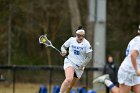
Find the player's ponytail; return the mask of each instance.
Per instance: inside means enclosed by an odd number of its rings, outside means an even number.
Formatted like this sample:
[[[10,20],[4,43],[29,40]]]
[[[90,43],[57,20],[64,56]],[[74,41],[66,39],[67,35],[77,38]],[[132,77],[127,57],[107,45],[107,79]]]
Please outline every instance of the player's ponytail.
[[[77,30],[83,29],[82,25],[81,27],[80,25]]]

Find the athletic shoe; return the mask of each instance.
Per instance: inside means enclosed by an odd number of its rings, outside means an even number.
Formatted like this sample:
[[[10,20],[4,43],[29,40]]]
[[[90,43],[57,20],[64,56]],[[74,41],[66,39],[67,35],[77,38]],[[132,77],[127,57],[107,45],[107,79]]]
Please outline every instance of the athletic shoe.
[[[93,83],[105,83],[103,82],[107,79],[111,79],[109,78],[109,74],[107,74],[97,77],[94,81],[93,79]]]

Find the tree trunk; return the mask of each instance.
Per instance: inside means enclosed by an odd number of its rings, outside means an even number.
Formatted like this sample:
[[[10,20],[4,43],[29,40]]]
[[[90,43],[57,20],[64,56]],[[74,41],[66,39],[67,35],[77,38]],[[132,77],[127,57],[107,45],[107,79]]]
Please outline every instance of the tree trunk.
[[[75,35],[75,31],[78,27],[79,26],[81,25],[80,15],[78,7],[77,0],[68,0],[69,10],[70,8],[71,22],[72,34]]]
[[[95,23],[90,21],[88,21],[86,25],[87,25],[86,33],[86,37],[88,41],[89,41],[92,47],[93,47],[94,41],[93,43],[94,39],[93,41],[94,37],[94,27]]]
[[[12,23],[11,25],[12,15],[12,4],[13,3],[9,2],[9,13],[8,26],[8,65],[11,65],[11,27]]]

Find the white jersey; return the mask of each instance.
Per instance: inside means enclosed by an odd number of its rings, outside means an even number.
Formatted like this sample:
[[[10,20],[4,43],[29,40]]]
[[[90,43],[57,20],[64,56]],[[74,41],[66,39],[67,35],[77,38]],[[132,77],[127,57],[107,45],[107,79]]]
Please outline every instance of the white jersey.
[[[69,52],[68,59],[66,57],[66,60],[71,59],[69,60],[76,64],[80,66],[85,59],[86,57],[86,53],[92,52],[92,49],[90,43],[84,38],[82,42],[80,43],[77,42],[76,37],[72,37],[70,38],[64,43],[65,47],[69,48]]]
[[[131,53],[133,50],[137,50],[139,53],[138,57],[136,59],[137,64],[139,69],[140,69],[140,36],[137,36],[131,40],[128,45],[126,51],[126,56],[123,62],[122,63],[120,68],[122,68],[126,70],[131,72],[135,72],[134,68],[131,61]]]

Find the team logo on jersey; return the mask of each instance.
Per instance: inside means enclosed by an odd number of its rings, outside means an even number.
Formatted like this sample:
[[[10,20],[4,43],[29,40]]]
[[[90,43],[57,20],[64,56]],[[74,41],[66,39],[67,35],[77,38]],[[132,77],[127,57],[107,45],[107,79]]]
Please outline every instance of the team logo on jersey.
[[[83,50],[85,48],[81,47],[72,45],[73,50],[74,49]]]

